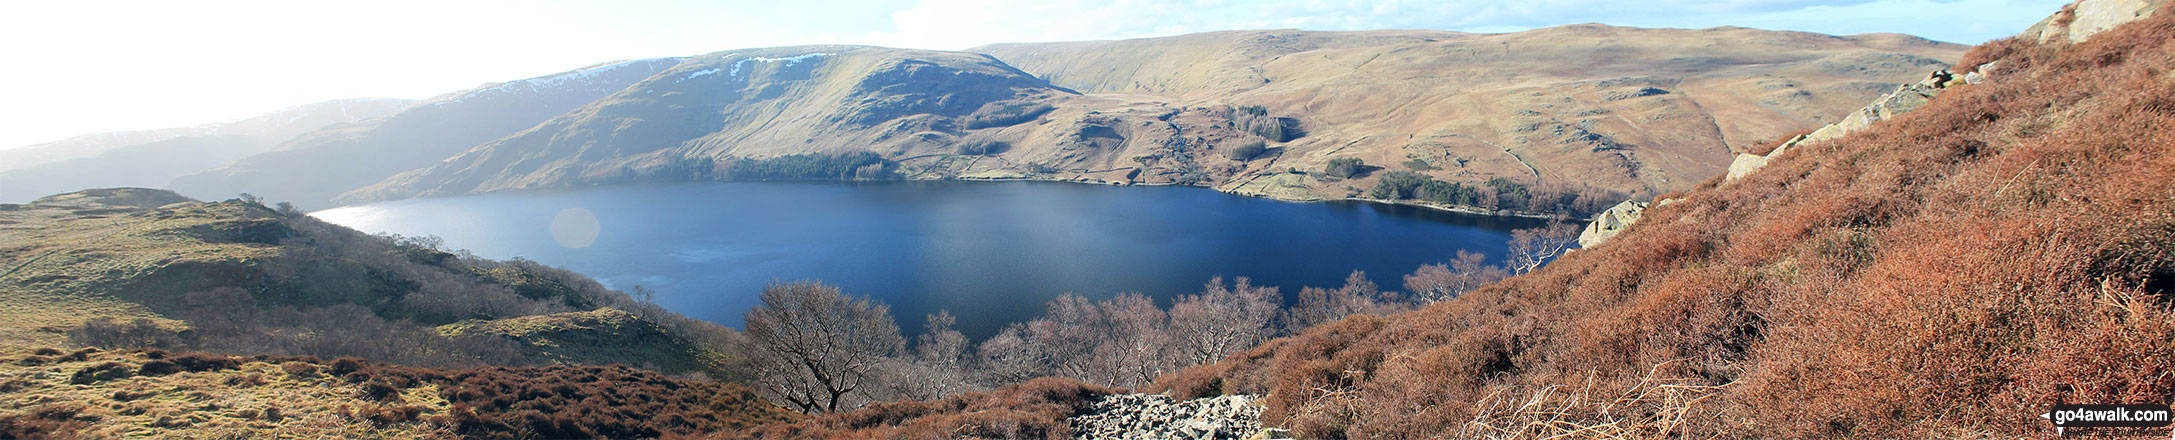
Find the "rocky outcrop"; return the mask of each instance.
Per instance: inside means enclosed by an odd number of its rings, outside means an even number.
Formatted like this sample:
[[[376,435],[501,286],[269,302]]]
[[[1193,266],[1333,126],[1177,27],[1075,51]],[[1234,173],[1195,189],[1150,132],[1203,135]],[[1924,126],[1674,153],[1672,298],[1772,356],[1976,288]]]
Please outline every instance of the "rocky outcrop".
[[[1117,394],[1108,396],[1094,404],[1090,413],[1071,418],[1070,423],[1079,439],[1213,439],[1288,438],[1276,435],[1283,430],[1263,430],[1259,417],[1261,408],[1253,403],[1256,396],[1231,395],[1179,401],[1159,394]]]
[[[1823,127],[1805,136],[1802,143],[1836,138],[1868,127],[1877,122],[1894,118],[1902,114],[1917,110],[1931,99],[1956,82],[1956,76],[1944,68],[1931,73],[1924,79],[1917,83],[1902,85],[1863,108],[1848,115],[1838,122]]]
[[[1641,218],[1649,203],[1627,200],[1599,214],[1588,224],[1579,237],[1578,242],[1582,248],[1590,248],[1616,235]]]
[[[2148,17],[2161,6],[2166,4],[2167,0],[2080,0],[2036,24],[2018,36],[2019,39],[2034,40],[2044,43],[2063,42],[2075,43],[2084,41],[2093,35],[2120,25]]]
[[[1945,69],[1937,70],[1920,82],[1902,85],[1863,108],[1848,115],[1838,122],[1827,125],[1808,134],[1796,136],[1764,155],[1744,153],[1738,154],[1729,167],[1724,181],[1734,181],[1759,169],[1792,147],[1803,143],[1831,139],[1864,129],[1880,121],[1890,119],[1920,108],[1947,88],[1961,83],[1982,81],[1989,66],[1982,66],[1979,70],[1960,77]]]
[[[1738,154],[1729,167],[1725,181],[1733,181],[1760,169],[1794,145],[1836,138],[1868,127],[1875,123],[1918,109],[1949,87],[1960,84],[1976,84],[1986,80],[1996,64],[1988,63],[1962,75],[1953,74],[1946,69],[1937,70],[1918,83],[1904,85],[1835,123],[1823,127],[1809,134],[1793,138],[1764,155]],[[2079,0],[2019,35],[2023,39],[2034,39],[2043,43],[2060,42],[2080,42],[2099,32],[2150,16],[2152,12],[2167,4],[2168,0]]]

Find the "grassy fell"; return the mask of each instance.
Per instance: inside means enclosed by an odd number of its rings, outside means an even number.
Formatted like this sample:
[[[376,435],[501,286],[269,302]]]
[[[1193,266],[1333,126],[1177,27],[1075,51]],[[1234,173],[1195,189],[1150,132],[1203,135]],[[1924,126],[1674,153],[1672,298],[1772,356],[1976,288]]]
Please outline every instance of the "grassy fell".
[[[249,267],[275,257],[279,250],[263,244],[212,241],[201,238],[207,232],[246,229],[276,214],[259,206],[234,203],[185,204],[164,208],[141,206],[171,200],[144,193],[152,190],[94,190],[55,196],[0,211],[0,260],[8,263],[0,271],[0,307],[11,318],[0,324],[0,338],[16,343],[58,345],[66,342],[59,331],[79,325],[93,317],[158,318],[178,313],[183,292],[245,282],[252,271]]]
[[[595,310],[490,320],[466,321],[439,327],[439,331],[448,335],[488,335],[517,341],[527,357],[560,364],[589,365],[633,362],[646,368],[669,374],[701,373],[720,380],[740,379],[733,371],[728,355],[702,346],[642,318],[618,309],[606,307]]]
[[[27,205],[0,205],[0,292],[0,341],[13,346],[149,347],[211,351],[370,358],[374,360],[432,367],[540,364],[631,364],[675,374],[697,373],[724,380],[744,380],[732,355],[738,334],[717,325],[687,318],[639,301],[578,274],[522,260],[496,261],[449,253],[427,238],[367,235],[292,212],[277,211],[251,201],[198,202],[161,190],[120,188],[88,190],[48,197]]]

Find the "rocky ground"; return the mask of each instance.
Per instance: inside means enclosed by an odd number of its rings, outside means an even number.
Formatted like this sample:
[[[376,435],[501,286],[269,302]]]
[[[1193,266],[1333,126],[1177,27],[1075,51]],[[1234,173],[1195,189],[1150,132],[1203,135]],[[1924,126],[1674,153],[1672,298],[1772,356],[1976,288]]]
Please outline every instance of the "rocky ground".
[[[1094,404],[1094,412],[1072,418],[1070,422],[1081,439],[1226,439],[1289,438],[1282,429],[1263,429],[1259,417],[1261,408],[1253,403],[1257,398],[1253,396],[1231,395],[1189,400],[1177,400],[1158,394],[1118,394],[1109,396]]]

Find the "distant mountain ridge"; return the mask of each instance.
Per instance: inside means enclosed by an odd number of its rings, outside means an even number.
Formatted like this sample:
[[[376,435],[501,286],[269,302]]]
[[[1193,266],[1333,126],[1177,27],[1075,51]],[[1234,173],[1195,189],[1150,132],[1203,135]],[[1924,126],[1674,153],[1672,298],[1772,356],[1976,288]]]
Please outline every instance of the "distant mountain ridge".
[[[1687,30],[1575,25],[1519,33],[1236,31],[1126,41],[996,45],[973,49],[989,56],[844,46],[753,49],[709,54],[520,135],[494,141],[426,170],[417,170],[340,197],[342,203],[440,195],[651,180],[730,180],[735,161],[802,153],[877,153],[897,177],[917,179],[1023,178],[1128,184],[1163,183],[1210,185],[1229,192],[1295,199],[1349,198],[1372,186],[1375,174],[1342,181],[1313,174],[1334,157],[1355,157],[1392,170],[1425,162],[1429,178],[1474,185],[1499,177],[1530,184],[1571,182],[1627,192],[1658,192],[1682,188],[1721,172],[1739,145],[1747,146],[1820,125],[1900,83],[1912,81],[1958,57],[1963,47],[1891,33],[1844,37],[1735,28]],[[999,126],[974,125],[983,111],[1006,108],[1047,108],[1031,118]],[[1260,117],[1289,121],[1296,139],[1250,132]],[[936,90],[934,105],[906,104],[883,93],[907,89]],[[944,74],[917,76],[888,71],[910,60]],[[1274,155],[1230,154],[1250,142],[1272,144]],[[995,153],[968,152],[982,142],[1005,146]]]
[[[161,187],[174,177],[219,167],[248,156],[270,150],[278,141],[261,137],[228,135],[224,136],[187,136],[110,149],[94,156],[57,161],[4,171],[0,171],[0,203],[24,203],[46,195],[77,191],[85,188],[116,185],[142,187]]]
[[[185,137],[214,136],[240,136],[266,139],[274,143],[335,124],[359,121],[389,115],[415,104],[416,100],[387,98],[360,98],[337,100],[294,106],[243,119],[187,127],[109,132],[81,135],[62,140],[0,150],[0,172],[70,159],[93,157],[113,149]]]
[[[388,118],[313,132],[218,169],[175,178],[168,186],[191,196],[217,198],[244,191],[310,208],[412,197],[634,182],[774,178],[780,165],[827,170],[795,178],[1010,179],[1206,186],[1237,194],[1292,200],[1370,199],[1555,215],[1580,214],[1573,206],[1604,208],[1619,195],[1679,190],[1720,173],[1740,150],[1833,121],[1867,100],[1957,59],[1964,47],[1896,34],[1839,36],[1726,27],[1694,30],[1573,25],[1507,34],[1407,30],[1336,32],[1278,30],[1217,32],[1138,40],[990,45],[964,53],[835,45],[730,50],[690,57],[616,62],[439,96]],[[1324,172],[1332,159],[1364,161],[1351,172]]]
[[[898,177],[918,179],[1022,178],[1131,184],[1172,183],[1214,186],[1229,192],[1302,200],[1354,197],[1370,187],[1381,172],[1334,180],[1313,172],[1339,156],[1398,171],[1422,162],[1429,178],[1474,185],[1500,177],[1528,185],[1558,182],[1629,192],[1677,190],[1722,172],[1736,149],[1819,126],[1898,84],[1913,81],[1959,56],[1964,47],[1888,33],[1844,37],[1738,28],[1688,30],[1576,25],[1518,33],[1237,31],[1126,41],[993,45],[975,49],[989,57],[888,49],[800,47],[731,51],[708,55],[521,135],[492,142],[430,169],[415,171],[340,197],[343,202],[648,180],[730,180],[734,161],[803,153],[876,152]],[[999,127],[967,126],[977,116],[965,107],[890,110],[836,97],[891,87],[978,87],[955,76],[903,77],[864,69],[878,53],[885,59],[927,61],[940,70],[1010,72],[983,78],[1015,91],[1008,96],[967,93],[937,99],[959,104],[1049,108],[1031,119]],[[1237,107],[1259,108],[1259,117],[1290,121],[1294,140],[1251,133]],[[742,79],[738,69],[758,59],[778,59],[788,78],[753,69]],[[1267,142],[1271,155],[1230,154],[1250,142]],[[976,143],[999,143],[1003,152],[962,155]],[[718,74],[751,83],[743,85],[689,81]]]
[[[382,180],[402,171],[425,167],[481,143],[515,133],[614,92],[679,62],[679,58],[661,58],[601,64],[557,74],[483,86],[436,97],[381,120],[312,133],[282,144],[265,153],[252,156],[220,168],[175,178],[168,187],[193,197],[216,198],[247,192],[312,208],[328,207],[330,199],[339,193]]]
[[[1087,150],[1134,145],[1119,130],[1129,131],[1151,119],[1049,84],[985,55],[857,46],[804,46],[720,52],[698,57],[620,92],[521,133],[483,145],[441,163],[344,196],[342,202],[655,179],[711,179],[727,174],[734,160],[808,153],[835,154],[874,152],[889,160],[955,156],[961,142],[1002,141],[1015,146],[1010,155],[1031,161],[1055,154],[1087,155]],[[1037,113],[1003,123],[989,122],[1009,110]],[[1026,124],[1033,118],[1074,124]],[[1110,111],[1090,116],[1090,108]]]
[[[1901,83],[1914,81],[1958,58],[1966,47],[1895,34],[1840,36],[1731,27],[1700,29],[1647,29],[1581,24],[1504,34],[1415,31],[1320,32],[1291,30],[1235,31],[1121,41],[1001,44],[976,48],[1061,85],[1087,92],[1164,96],[1179,105],[1248,104],[1299,119],[1309,136],[1292,142],[1272,167],[1250,167],[1247,173],[1303,183],[1318,194],[1335,196],[1343,185],[1274,174],[1281,168],[1318,169],[1334,157],[1354,157],[1394,170],[1415,159],[1437,169],[1419,171],[1442,180],[1472,182],[1501,177],[1532,184],[1540,181],[1581,182],[1626,192],[1678,190],[1720,173],[1734,150],[1821,125]],[[1221,185],[1226,191],[1267,194],[1236,178]]]

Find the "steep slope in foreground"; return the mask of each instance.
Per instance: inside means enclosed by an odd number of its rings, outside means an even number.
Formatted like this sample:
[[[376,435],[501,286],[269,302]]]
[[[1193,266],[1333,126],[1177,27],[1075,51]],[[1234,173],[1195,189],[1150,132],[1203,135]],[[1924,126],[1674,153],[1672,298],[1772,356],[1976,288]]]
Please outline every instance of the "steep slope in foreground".
[[[116,149],[186,137],[231,136],[254,138],[266,143],[266,147],[327,126],[362,121],[394,114],[415,104],[415,100],[386,98],[359,98],[338,100],[295,106],[240,120],[186,127],[87,134],[58,141],[0,150],[0,171],[23,168],[65,160],[94,157]],[[251,152],[264,151],[260,148]]]
[[[226,352],[365,357],[378,361],[427,366],[622,363],[677,374],[705,374],[722,379],[740,379],[736,332],[644,304],[577,274],[524,261],[502,262],[447,253],[427,239],[370,236],[292,212],[279,212],[248,201],[198,202],[167,191],[123,188],[92,190],[46,197],[28,205],[0,204],[0,316],[0,344],[17,347],[48,346],[152,347]]]
[[[1388,170],[1414,170],[1441,180],[1473,184],[1500,177],[1523,183],[1587,184],[1623,192],[1682,190],[1723,171],[1733,152],[1832,121],[1899,84],[1913,82],[1957,59],[1966,47],[1894,34],[1842,36],[1736,28],[1642,29],[1588,24],[1504,34],[1474,34],[1434,31],[1321,32],[1288,30],[1220,32],[1138,40],[990,45],[969,50],[987,53],[1058,85],[1093,94],[1149,95],[1168,99],[1178,106],[1259,105],[1270,114],[1295,118],[1307,135],[1284,144],[1273,160],[1257,161],[1219,188],[1246,194],[1276,195],[1275,186],[1302,186],[1321,197],[1340,198],[1371,187],[1380,172],[1353,181],[1323,182],[1288,170],[1319,170],[1332,158],[1355,157]]]
[[[623,367],[580,367],[428,369],[343,359],[330,362],[311,357],[218,355],[147,350],[118,351],[11,348],[0,352],[0,438],[606,438],[619,439],[693,436],[713,432],[735,432],[796,417],[791,413],[764,401],[744,386],[683,380]]]
[[[330,207],[332,197],[411,169],[426,167],[482,143],[528,129],[541,122],[606,96],[678,63],[678,57],[606,63],[556,74],[483,86],[433,98],[390,117],[369,123],[317,131],[282,143],[273,150],[242,159],[230,165],[174,179],[168,187],[198,198],[219,198],[247,192],[278,201],[288,201],[312,210]]]
[[[1266,393],[1265,422],[1312,438],[1543,437],[1576,428],[1604,435],[1685,438],[1943,438],[2033,436],[2052,433],[2038,416],[2054,403],[2161,403],[2175,398],[2175,268],[2175,131],[2175,44],[2175,12],[2160,4],[2158,14],[2075,43],[2004,39],[1973,50],[1963,67],[1992,62],[1988,81],[1951,89],[1919,110],[1840,138],[1797,145],[1764,168],[1724,185],[1717,178],[1650,209],[1624,233],[1597,247],[1567,255],[1545,268],[1423,310],[1386,318],[1356,317],[1274,342],[1224,362],[1164,378],[1158,385],[1177,394]]]

